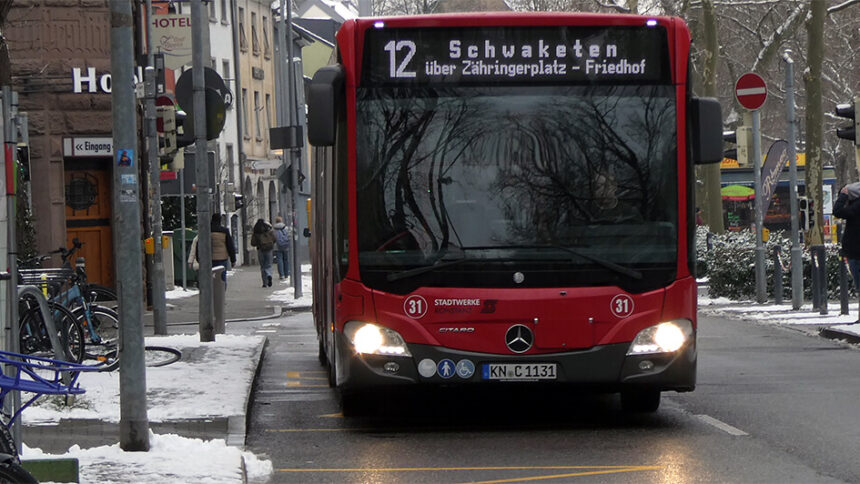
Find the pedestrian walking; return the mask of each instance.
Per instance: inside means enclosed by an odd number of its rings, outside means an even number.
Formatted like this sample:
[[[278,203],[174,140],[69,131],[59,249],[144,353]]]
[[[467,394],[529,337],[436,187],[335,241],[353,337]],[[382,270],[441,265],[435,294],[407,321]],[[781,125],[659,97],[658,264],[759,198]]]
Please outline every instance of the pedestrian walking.
[[[257,248],[259,262],[262,280],[262,287],[272,287],[272,270],[273,254],[276,238],[271,224],[270,224],[260,217],[254,226],[251,241],[251,245]]]
[[[274,249],[274,258],[277,265],[280,280],[285,280],[290,275],[289,264],[290,259],[291,231],[284,223],[282,217],[277,216],[273,228],[276,238],[276,243]]]
[[[213,213],[210,224],[210,234],[212,245],[212,266],[224,266],[225,270],[222,273],[222,279],[225,283],[226,288],[226,271],[236,265],[236,250],[229,229],[221,225],[221,215],[217,213]],[[230,265],[227,264],[229,259]]]
[[[860,290],[860,244],[860,182],[847,185],[841,189],[833,208],[833,215],[845,220],[843,232],[841,239],[842,243],[841,254],[846,258],[856,289]]]
[[[210,235],[212,256],[212,267],[219,266],[226,267],[221,276],[226,288],[226,272],[236,264],[236,252],[232,237],[228,229],[221,225],[221,215],[216,213],[212,215],[210,223]],[[188,262],[192,269],[197,270],[199,269],[198,237],[196,235],[192,242]]]

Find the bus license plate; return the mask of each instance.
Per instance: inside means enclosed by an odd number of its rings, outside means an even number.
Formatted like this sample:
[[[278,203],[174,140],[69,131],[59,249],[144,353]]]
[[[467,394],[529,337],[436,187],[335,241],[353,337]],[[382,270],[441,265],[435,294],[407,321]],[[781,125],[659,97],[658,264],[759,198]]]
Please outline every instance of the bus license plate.
[[[505,364],[488,363],[490,364],[483,364],[483,379],[488,380],[504,380],[509,381],[526,380],[554,380],[557,378],[556,363]]]

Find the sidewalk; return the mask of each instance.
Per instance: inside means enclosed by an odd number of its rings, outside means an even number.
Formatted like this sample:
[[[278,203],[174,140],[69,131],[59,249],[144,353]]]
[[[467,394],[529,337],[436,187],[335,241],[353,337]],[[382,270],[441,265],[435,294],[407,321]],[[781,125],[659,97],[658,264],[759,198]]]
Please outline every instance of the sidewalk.
[[[229,273],[225,304],[226,335],[218,335],[214,343],[199,343],[199,298],[196,288],[184,291],[181,287],[167,293],[167,336],[155,336],[151,310],[143,318],[146,345],[166,346],[182,350],[181,362],[158,368],[147,368],[147,415],[150,431],[151,452],[124,452],[118,448],[120,412],[119,373],[82,373],[79,384],[88,391],[69,407],[55,402],[41,403],[25,410],[22,434],[25,445],[23,460],[58,457],[79,459],[81,482],[225,482],[264,481],[271,471],[271,464],[243,450],[247,411],[255,377],[266,343],[264,328],[279,324],[294,311],[310,311],[310,266],[303,266],[302,282],[304,297],[295,300],[292,286],[277,280],[277,271],[271,287],[262,288],[259,266],[238,267]]]
[[[295,301],[293,286],[285,281],[278,281],[277,270],[273,267],[274,276],[271,288],[261,288],[262,277],[258,266],[244,266],[233,269],[228,274],[225,304],[225,320],[230,321],[243,321],[276,317],[289,310],[309,310],[311,302],[310,293],[310,265],[304,265],[302,278],[304,298]],[[197,289],[192,285],[185,291],[178,283],[173,290],[168,291],[166,317],[169,334],[188,333],[187,327],[199,324],[199,301]],[[148,310],[144,315],[144,324],[148,335],[154,334],[152,310]],[[177,330],[181,326],[186,326],[185,330]]]
[[[799,310],[794,310],[789,299],[780,304],[776,304],[771,300],[761,304],[751,301],[736,301],[723,298],[709,298],[706,286],[699,285],[698,313],[764,324],[773,324],[787,327],[810,334],[854,344],[860,343],[860,323],[855,323],[860,317],[860,306],[856,300],[850,302],[848,314],[841,314],[840,301],[828,301],[827,314],[821,314],[821,310],[814,310],[811,303],[806,300]]]

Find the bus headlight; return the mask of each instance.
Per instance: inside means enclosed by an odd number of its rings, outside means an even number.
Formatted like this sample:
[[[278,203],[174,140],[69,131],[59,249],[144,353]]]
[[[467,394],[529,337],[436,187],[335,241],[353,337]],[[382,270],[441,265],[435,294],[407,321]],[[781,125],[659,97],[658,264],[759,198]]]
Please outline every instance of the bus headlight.
[[[355,349],[357,353],[393,356],[411,356],[407,346],[400,334],[393,330],[376,324],[359,321],[348,321],[344,328],[344,334]]]
[[[639,332],[631,344],[626,355],[637,355],[675,352],[684,346],[693,336],[692,321],[685,319],[679,319],[661,323],[647,328]]]

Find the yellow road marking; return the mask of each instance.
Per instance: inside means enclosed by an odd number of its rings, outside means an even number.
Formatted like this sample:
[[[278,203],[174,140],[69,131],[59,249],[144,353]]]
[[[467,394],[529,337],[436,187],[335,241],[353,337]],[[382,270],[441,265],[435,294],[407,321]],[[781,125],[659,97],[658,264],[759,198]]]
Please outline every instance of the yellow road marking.
[[[278,472],[291,473],[314,473],[333,472],[337,473],[356,472],[429,472],[452,471],[507,471],[522,470],[529,471],[552,470],[580,470],[576,472],[535,476],[526,476],[493,480],[479,481],[471,481],[467,484],[494,484],[568,478],[621,473],[661,470],[662,466],[487,466],[485,467],[415,467],[393,468],[283,468],[277,469]],[[340,430],[338,429],[317,429],[321,430]]]
[[[337,412],[339,413],[328,414],[324,414],[319,416],[319,417],[334,418],[343,418],[344,416],[342,412]]]
[[[324,370],[308,370],[304,371],[287,371],[287,378],[303,378],[302,375],[305,374],[324,374],[327,372]]]
[[[287,381],[286,384],[287,387],[291,387],[314,388],[327,388],[330,386],[326,385],[315,385],[303,384],[302,382],[298,381]]]
[[[510,466],[452,467],[414,467],[392,468],[286,468],[276,469],[280,472],[293,472],[297,473],[306,472],[416,472],[439,471],[473,471],[496,470],[586,470],[591,469],[590,473],[600,473],[623,472],[654,470],[661,470],[662,466],[600,466],[596,465],[588,466]]]
[[[634,466],[628,468],[571,473],[540,476],[533,476],[495,480],[483,481],[473,481],[468,484],[492,484],[516,482],[521,482],[552,479],[559,479],[564,478],[597,475],[631,472],[654,470],[661,470],[660,466]]]

